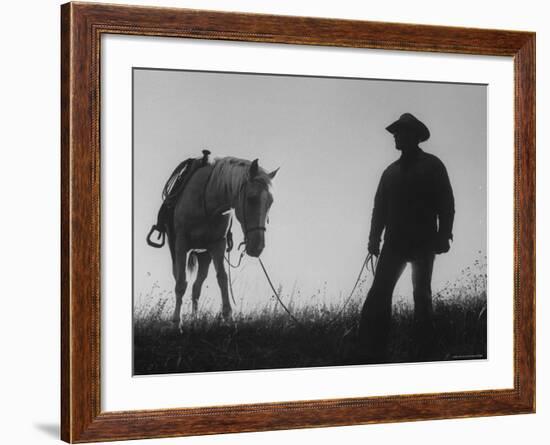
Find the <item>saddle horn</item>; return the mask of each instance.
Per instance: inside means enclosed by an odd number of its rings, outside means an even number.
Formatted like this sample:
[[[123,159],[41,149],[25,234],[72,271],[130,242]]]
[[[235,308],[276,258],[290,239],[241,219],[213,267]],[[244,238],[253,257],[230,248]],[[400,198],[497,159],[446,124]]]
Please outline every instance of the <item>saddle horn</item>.
[[[202,150],[203,157],[202,158],[202,166],[204,166],[208,164],[209,162],[209,155],[212,153],[207,149],[203,149],[205,150]]]

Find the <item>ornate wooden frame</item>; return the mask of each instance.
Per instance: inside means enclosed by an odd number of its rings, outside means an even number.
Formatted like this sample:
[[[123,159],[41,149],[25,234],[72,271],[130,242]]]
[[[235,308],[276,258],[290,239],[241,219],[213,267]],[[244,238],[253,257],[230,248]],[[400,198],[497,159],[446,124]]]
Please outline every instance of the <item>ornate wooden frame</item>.
[[[61,262],[61,438],[69,442],[83,442],[359,424],[445,418],[533,413],[535,409],[535,33],[297,17],[81,3],[69,3],[61,7],[61,146],[62,152],[61,171],[62,221]],[[102,412],[100,402],[100,140],[100,67],[101,37],[103,33],[283,43],[507,56],[514,58],[515,83],[514,344],[514,389],[259,404],[201,408],[191,408],[120,412]]]

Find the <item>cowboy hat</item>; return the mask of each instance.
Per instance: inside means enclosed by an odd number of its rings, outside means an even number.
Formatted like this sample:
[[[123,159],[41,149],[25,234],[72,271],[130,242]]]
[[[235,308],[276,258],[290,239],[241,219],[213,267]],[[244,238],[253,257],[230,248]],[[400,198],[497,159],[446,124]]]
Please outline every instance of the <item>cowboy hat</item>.
[[[409,113],[405,113],[400,116],[400,118],[386,127],[386,130],[392,134],[394,134],[404,130],[414,133],[418,138],[419,142],[426,141],[430,136],[429,130],[424,123],[423,123],[411,114]]]

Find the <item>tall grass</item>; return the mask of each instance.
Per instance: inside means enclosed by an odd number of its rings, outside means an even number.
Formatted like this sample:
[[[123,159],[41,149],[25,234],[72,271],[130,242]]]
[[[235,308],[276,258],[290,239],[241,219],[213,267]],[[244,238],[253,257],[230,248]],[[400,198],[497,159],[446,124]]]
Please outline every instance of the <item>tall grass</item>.
[[[236,312],[231,323],[224,322],[217,313],[202,310],[195,318],[184,314],[180,327],[173,326],[170,320],[172,300],[171,292],[162,292],[156,285],[148,295],[142,296],[140,304],[134,312],[134,375],[153,374],[327,366],[361,364],[355,341],[361,307],[367,290],[364,280],[358,288],[356,296],[345,306],[325,302],[317,304],[314,296],[308,305],[295,305],[294,301],[300,297],[296,286],[287,293],[281,291],[281,296],[300,324],[293,321],[273,297],[263,306],[250,313]],[[459,278],[433,297],[436,344],[434,360],[486,358],[486,263],[483,258],[462,271]],[[413,335],[413,307],[398,296],[394,299],[389,362],[404,362],[415,361]]]

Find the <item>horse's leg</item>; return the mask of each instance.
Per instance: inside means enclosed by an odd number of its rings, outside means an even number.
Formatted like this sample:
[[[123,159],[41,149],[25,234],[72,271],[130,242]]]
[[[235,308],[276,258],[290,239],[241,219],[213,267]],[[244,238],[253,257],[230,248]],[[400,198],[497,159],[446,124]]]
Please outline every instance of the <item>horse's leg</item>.
[[[232,313],[228,292],[228,277],[224,265],[224,257],[226,245],[225,238],[212,246],[209,250],[215,267],[218,284],[221,290],[222,304],[222,314],[225,320],[231,319]]]
[[[166,230],[168,245],[171,257],[172,263],[172,270],[174,278],[177,279],[176,265],[175,246],[175,235],[173,231],[170,226],[167,226]]]
[[[174,313],[172,319],[173,323],[179,324],[182,301],[182,299],[187,287],[186,272],[187,249],[183,237],[177,237],[175,241],[175,248],[174,250],[175,256],[173,264],[173,270],[176,282],[175,289],[175,299],[176,297]]]
[[[198,266],[197,275],[195,281],[192,288],[192,313],[194,317],[197,313],[198,307],[198,302],[200,295],[202,286],[204,281],[207,277],[209,268],[211,261],[211,257],[208,252],[204,252],[197,255]]]

